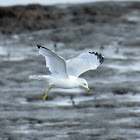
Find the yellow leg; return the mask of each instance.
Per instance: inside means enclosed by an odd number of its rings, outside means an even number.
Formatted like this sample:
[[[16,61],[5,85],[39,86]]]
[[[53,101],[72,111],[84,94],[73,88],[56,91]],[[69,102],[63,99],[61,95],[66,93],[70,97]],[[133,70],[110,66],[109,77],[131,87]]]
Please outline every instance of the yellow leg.
[[[42,95],[42,99],[45,95],[46,89],[48,88],[48,84],[47,86],[46,84],[45,89]]]
[[[44,102],[49,92],[52,87],[50,87],[47,92],[45,96],[45,93],[43,96],[42,94],[43,102]]]

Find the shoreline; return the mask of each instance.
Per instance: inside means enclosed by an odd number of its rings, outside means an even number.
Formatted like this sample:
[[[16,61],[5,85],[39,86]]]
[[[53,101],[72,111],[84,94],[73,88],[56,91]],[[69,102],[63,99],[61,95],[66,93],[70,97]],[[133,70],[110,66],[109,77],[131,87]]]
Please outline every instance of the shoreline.
[[[0,7],[0,22],[1,24],[0,29],[0,33],[5,34],[19,34],[23,32],[35,31],[47,29],[58,29],[66,27],[81,26],[86,26],[87,23],[92,24],[103,24],[110,23],[115,24],[117,20],[117,22],[128,22],[126,21],[122,21],[120,17],[121,17],[126,14],[133,10],[139,10],[140,8],[140,2],[93,2],[95,3],[91,3],[76,5],[65,5],[66,7],[58,5],[52,6],[33,5],[21,6]]]
[[[10,5],[10,1],[9,3],[5,2],[3,2],[1,3],[1,7],[2,7],[17,6],[15,5],[19,6],[23,6],[32,5],[36,4],[44,6],[63,5],[73,5],[86,4],[90,3],[103,2],[130,2],[133,0],[109,0],[111,1],[107,0],[78,0],[78,2],[73,0],[69,0],[68,2],[59,0],[59,2],[57,2],[57,0],[52,2],[46,1],[45,1],[37,0],[39,1],[35,0],[37,1],[32,0],[31,2],[31,0],[29,1],[23,0],[25,1],[20,1],[17,3],[16,1],[14,4],[14,0]],[[135,0],[136,3],[136,1],[139,2],[139,0]]]

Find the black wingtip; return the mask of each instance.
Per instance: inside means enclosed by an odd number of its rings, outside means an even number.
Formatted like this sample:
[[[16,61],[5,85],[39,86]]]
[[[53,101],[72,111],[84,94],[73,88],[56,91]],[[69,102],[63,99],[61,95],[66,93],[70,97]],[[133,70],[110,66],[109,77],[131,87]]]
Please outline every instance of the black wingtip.
[[[39,50],[41,46],[39,45],[37,45],[37,47]]]
[[[101,55],[103,54],[98,54],[98,52],[94,53],[96,52],[90,52],[88,53],[96,55],[99,60],[99,61],[101,65],[104,61],[104,56]]]
[[[99,54],[98,57],[99,61],[100,59],[100,63],[101,65],[104,61],[104,56],[101,55],[103,54]]]
[[[40,45],[37,45],[37,49],[39,52],[40,48],[41,48],[51,51],[49,49]]]

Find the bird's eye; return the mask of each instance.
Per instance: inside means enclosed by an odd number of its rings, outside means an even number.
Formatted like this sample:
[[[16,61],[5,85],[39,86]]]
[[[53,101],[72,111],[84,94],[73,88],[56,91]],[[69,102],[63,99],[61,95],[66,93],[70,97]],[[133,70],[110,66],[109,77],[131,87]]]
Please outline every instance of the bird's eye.
[[[83,84],[86,85],[86,83]]]

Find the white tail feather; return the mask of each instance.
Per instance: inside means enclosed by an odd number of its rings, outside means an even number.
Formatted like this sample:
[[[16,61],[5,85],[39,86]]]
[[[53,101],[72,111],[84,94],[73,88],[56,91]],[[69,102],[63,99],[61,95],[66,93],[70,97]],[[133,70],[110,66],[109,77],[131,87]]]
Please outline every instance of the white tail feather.
[[[46,75],[30,75],[29,77],[30,79],[41,80],[47,79],[49,77]]]

